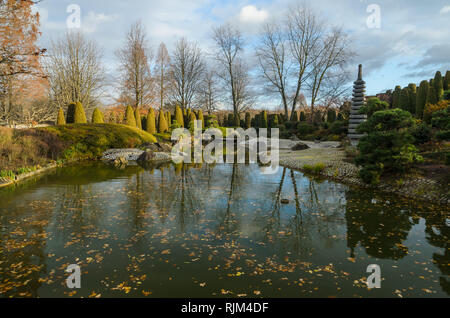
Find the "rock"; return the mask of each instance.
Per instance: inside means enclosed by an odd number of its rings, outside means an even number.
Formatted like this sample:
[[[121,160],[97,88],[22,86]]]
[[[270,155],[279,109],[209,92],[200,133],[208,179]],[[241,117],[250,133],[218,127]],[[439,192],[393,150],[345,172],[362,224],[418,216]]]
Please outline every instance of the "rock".
[[[155,155],[153,151],[146,151],[136,160],[139,162],[145,162],[152,161],[155,157]]]
[[[299,142],[291,148],[292,151],[296,151],[309,149],[310,147],[307,145],[301,142]]]
[[[283,204],[289,204],[290,201],[287,199],[282,199],[281,202]]]
[[[172,146],[168,144],[164,143],[156,143],[156,146],[157,144],[160,150],[160,152],[169,153],[171,153],[172,149]]]
[[[113,162],[113,164],[117,167],[122,167],[127,165],[128,164],[128,160],[124,157],[120,157],[116,158]]]
[[[172,148],[171,145],[163,143],[148,143],[148,142],[141,145],[140,148],[145,150],[148,151],[159,152],[163,152],[170,153]]]
[[[290,139],[290,140],[295,141],[299,141],[300,140],[296,135],[292,135]]]

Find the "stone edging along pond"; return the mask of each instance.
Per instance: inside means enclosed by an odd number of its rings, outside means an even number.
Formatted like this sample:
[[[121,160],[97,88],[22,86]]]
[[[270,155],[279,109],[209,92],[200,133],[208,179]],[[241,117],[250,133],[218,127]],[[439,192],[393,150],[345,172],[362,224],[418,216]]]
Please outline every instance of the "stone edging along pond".
[[[325,169],[317,175],[319,176],[349,185],[376,190],[393,193],[406,197],[419,199],[425,201],[447,205],[450,205],[450,198],[448,190],[445,192],[445,187],[439,184],[434,180],[422,177],[414,176],[406,176],[401,183],[383,183],[377,186],[370,186],[363,183],[358,177],[359,168],[353,164],[345,161],[345,153],[342,149],[336,148],[312,148],[299,151],[280,150],[280,165],[285,167],[303,171],[305,165],[313,165],[321,163],[325,165]],[[8,180],[5,182],[0,178],[0,188],[11,186],[31,177],[44,173],[64,165],[53,163],[34,171],[18,175],[15,180]]]
[[[401,182],[389,181],[385,181],[376,186],[371,186],[364,183],[358,177],[359,168],[355,165],[349,162],[345,161],[346,154],[342,149],[336,148],[312,148],[300,151],[280,151],[280,165],[285,167],[303,171],[305,165],[325,164],[325,169],[318,174],[319,176],[352,186],[385,192],[393,193],[401,196],[444,205],[450,205],[450,194],[448,188],[434,180],[420,176],[412,175],[407,175],[402,178]]]

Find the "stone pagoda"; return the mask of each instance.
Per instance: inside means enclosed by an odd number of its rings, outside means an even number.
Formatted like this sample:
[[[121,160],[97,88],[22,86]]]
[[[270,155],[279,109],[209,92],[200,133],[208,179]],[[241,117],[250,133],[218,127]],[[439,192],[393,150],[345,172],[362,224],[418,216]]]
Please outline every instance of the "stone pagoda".
[[[357,126],[367,120],[367,116],[364,114],[360,114],[359,111],[365,104],[365,83],[362,79],[362,65],[359,65],[358,79],[354,82],[354,86],[352,104],[349,119],[349,123],[348,136],[351,141],[352,145],[357,145],[361,137],[365,135],[362,134],[358,134],[356,130]]]

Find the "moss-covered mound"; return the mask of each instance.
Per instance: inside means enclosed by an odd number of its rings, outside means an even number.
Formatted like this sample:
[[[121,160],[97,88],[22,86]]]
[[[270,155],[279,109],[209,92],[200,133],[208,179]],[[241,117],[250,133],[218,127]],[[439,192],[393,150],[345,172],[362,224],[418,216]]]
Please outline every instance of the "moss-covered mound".
[[[68,125],[40,128],[42,130],[55,134],[65,145],[63,153],[60,159],[87,159],[100,157],[106,149],[117,148],[134,148],[146,142],[156,142],[156,138],[151,134],[139,129],[124,125],[114,124],[72,124]]]

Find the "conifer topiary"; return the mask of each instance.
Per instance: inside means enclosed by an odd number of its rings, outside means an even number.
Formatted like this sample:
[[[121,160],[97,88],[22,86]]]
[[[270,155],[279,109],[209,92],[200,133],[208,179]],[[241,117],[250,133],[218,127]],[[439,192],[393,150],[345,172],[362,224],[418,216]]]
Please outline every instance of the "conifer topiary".
[[[132,107],[131,106],[127,106],[126,110],[125,119],[125,124],[132,127],[136,127],[136,122],[134,112]]]
[[[251,128],[251,116],[249,112],[246,112],[245,115],[245,128],[247,129]]]
[[[149,112],[148,111],[147,120],[146,131],[151,134],[155,134],[156,132],[156,120],[154,110],[151,108]]]
[[[175,119],[180,126],[183,127],[184,127],[184,122],[183,113],[180,107],[178,106],[176,106],[175,115]]]
[[[417,91],[416,102],[416,109],[415,113],[417,117],[417,118],[421,119],[423,118],[423,114],[425,107],[427,99],[427,96],[429,88],[429,81],[425,80],[421,82]]]
[[[86,124],[87,122],[87,120],[85,112],[83,106],[81,102],[77,102],[75,106],[74,123],[79,124]]]
[[[202,129],[205,129],[205,122],[202,110],[199,110],[198,113],[198,121],[199,119],[202,123]]]
[[[76,103],[71,102],[68,106],[66,117],[66,123],[68,124],[72,124],[74,123]]]
[[[142,129],[142,123],[140,113],[139,107],[136,107],[134,114],[136,125],[137,128]]]
[[[97,124],[104,123],[104,117],[102,112],[97,108],[95,108],[93,112],[92,119],[92,123]]]
[[[164,111],[162,110],[160,110],[158,118],[158,132],[160,133],[164,133],[168,131],[168,127],[164,113]]]
[[[64,118],[64,113],[62,108],[59,108],[57,120],[57,124],[58,126],[61,125],[65,125],[66,123],[65,116]]]

